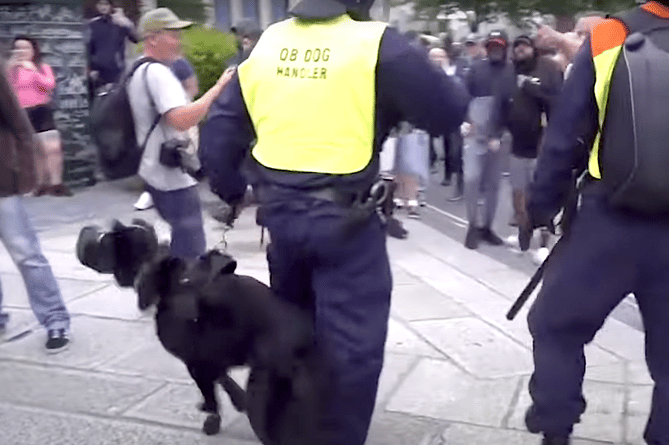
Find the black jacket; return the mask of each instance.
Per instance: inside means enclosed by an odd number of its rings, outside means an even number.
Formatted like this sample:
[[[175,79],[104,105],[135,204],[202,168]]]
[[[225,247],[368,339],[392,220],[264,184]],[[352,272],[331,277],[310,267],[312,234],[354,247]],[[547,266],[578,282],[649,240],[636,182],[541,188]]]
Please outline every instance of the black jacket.
[[[506,115],[506,125],[513,137],[512,152],[515,156],[526,158],[537,158],[538,148],[543,132],[541,119],[544,112],[549,116],[551,106],[561,90],[563,76],[557,65],[546,57],[541,57],[522,62],[514,62],[516,76],[524,75],[530,78],[523,83],[521,87],[515,84]]]
[[[515,79],[512,65],[506,60],[499,62],[493,62],[486,58],[475,61],[471,67],[466,79],[467,87],[472,99],[492,97],[494,99],[490,103],[491,109],[488,110],[489,115],[487,127],[477,130],[472,131],[486,133],[482,136],[500,138],[506,123],[504,118],[515,84]]]

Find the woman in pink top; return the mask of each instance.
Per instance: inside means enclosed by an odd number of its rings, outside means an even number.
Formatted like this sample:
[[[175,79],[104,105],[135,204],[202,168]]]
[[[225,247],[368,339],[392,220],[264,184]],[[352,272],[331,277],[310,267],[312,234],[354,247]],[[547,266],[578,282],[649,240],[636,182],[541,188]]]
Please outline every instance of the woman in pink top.
[[[51,107],[52,92],[55,88],[55,78],[51,67],[42,61],[42,55],[38,44],[32,37],[22,35],[14,38],[13,44],[12,55],[8,63],[9,77],[21,106],[26,110],[39,139],[42,150],[41,162],[38,163],[40,186],[35,193],[38,196],[48,193],[57,196],[72,196],[68,187],[62,183],[63,169],[63,158],[60,135],[56,128]]]

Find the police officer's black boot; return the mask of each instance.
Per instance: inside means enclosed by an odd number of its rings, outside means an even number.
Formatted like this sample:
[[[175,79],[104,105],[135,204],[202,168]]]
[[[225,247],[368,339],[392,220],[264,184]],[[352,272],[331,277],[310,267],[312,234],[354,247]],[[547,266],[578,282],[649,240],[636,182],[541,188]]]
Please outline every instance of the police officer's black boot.
[[[548,436],[544,436],[543,441],[542,439],[541,445],[570,445],[571,442],[569,437],[560,437]]]

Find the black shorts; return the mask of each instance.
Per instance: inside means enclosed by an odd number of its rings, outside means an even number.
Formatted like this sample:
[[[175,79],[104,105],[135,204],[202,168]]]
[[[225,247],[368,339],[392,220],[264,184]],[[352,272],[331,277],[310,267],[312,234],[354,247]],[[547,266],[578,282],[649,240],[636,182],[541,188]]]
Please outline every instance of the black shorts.
[[[26,109],[29,119],[36,133],[38,133],[56,129],[56,128],[53,116],[53,112],[49,105],[37,105],[39,106],[31,107]]]

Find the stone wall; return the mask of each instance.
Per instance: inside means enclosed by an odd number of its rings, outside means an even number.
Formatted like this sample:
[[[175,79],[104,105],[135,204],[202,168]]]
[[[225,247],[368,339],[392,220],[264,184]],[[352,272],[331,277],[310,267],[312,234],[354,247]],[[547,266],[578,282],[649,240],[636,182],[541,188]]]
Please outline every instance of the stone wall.
[[[52,103],[56,125],[62,136],[65,161],[65,181],[73,186],[95,184],[95,151],[88,133],[88,107],[87,86],[85,74],[86,62],[82,8],[74,2],[42,3],[27,5],[10,5],[0,1],[0,42],[5,58],[8,54],[13,37],[18,34],[27,34],[37,39],[44,55],[44,61],[53,68],[57,84]]]

